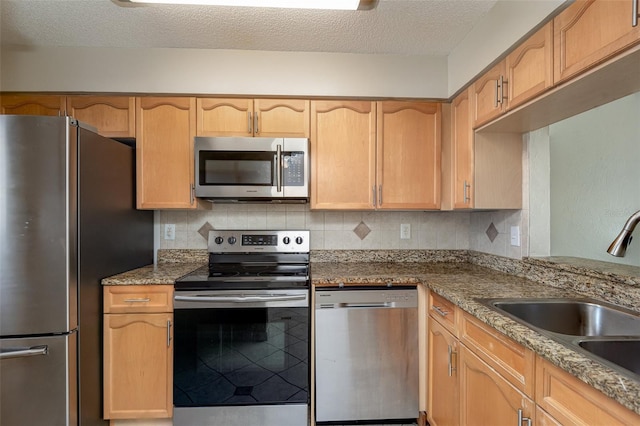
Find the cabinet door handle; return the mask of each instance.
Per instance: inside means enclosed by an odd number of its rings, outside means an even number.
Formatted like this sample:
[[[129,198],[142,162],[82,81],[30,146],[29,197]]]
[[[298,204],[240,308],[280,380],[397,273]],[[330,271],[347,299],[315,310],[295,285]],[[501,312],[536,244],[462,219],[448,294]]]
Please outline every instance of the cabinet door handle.
[[[432,305],[432,309],[440,315],[440,316],[445,317],[449,314],[449,311],[447,311],[435,305]]]
[[[632,26],[635,27],[638,25],[639,11],[639,4],[640,0],[632,0]]]
[[[470,202],[470,184],[465,180],[463,185],[463,203],[466,204]]]
[[[378,205],[381,206],[382,206],[383,202],[382,191],[382,185],[379,185],[379,190]]]
[[[500,86],[499,79],[496,79],[495,82],[494,104],[494,108],[497,108],[500,102],[499,99],[499,92]]]
[[[457,355],[456,351],[454,351],[451,345],[448,345],[448,375],[449,377],[453,376],[453,372],[458,370],[457,369],[454,365],[453,357]]]
[[[247,113],[248,117],[248,133],[251,134],[252,134],[252,116],[251,112],[249,112]]]
[[[171,341],[171,320],[167,320],[167,347],[170,347]]]
[[[190,205],[193,205],[195,201],[195,186],[196,185],[192,184],[190,186]]]
[[[532,421],[531,418],[525,417],[523,415],[523,411],[522,409],[518,409],[518,426],[522,426],[523,421],[524,422],[527,422],[527,426],[531,426],[532,425]]]
[[[376,191],[375,184],[372,188],[372,205],[375,209],[376,205]]]
[[[254,134],[256,134],[256,135],[260,133],[259,126],[259,115],[256,111],[254,114]]]
[[[124,302],[131,303],[146,303],[150,302],[150,298],[127,298],[129,299],[125,299]]]
[[[505,102],[503,101],[509,97],[505,95],[504,86],[507,85],[508,85],[508,80],[506,80],[505,81],[504,76],[500,76],[500,103],[501,105]]]

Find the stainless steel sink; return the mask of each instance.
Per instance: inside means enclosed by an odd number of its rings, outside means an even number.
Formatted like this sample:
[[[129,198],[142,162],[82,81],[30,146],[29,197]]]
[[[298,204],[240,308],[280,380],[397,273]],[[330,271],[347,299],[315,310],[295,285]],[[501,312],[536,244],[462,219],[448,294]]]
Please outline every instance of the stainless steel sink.
[[[622,374],[640,380],[640,345],[640,313],[611,304],[591,299],[558,298],[540,299],[501,298],[503,299],[476,299],[480,303],[525,325],[552,339],[564,344],[590,358],[601,362]]]
[[[640,376],[640,357],[636,354],[640,353],[640,337],[636,338],[622,339],[614,339],[582,340],[578,341],[578,345],[586,351],[634,373]]]
[[[556,333],[574,336],[611,336],[640,335],[640,316],[636,313],[611,305],[591,300],[571,299],[513,299],[507,300],[501,299],[489,301],[489,304],[508,315],[537,328]]]

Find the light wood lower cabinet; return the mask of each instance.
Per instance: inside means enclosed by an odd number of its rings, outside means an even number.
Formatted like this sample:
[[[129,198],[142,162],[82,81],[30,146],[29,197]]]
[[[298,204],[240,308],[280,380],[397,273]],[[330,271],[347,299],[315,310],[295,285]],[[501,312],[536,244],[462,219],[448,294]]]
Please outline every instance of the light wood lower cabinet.
[[[460,424],[471,426],[475,425],[482,426],[490,425],[498,426],[526,425],[529,418],[533,424],[535,420],[535,405],[533,401],[521,392],[465,346],[461,344],[460,353],[459,371],[460,377]],[[519,419],[523,420],[519,424]]]
[[[428,330],[428,375],[429,379],[428,386],[428,406],[427,410],[429,425],[435,426],[458,425],[460,412],[458,361],[459,342],[453,335],[432,317],[430,316]]]
[[[536,363],[536,403],[556,422],[563,425],[600,425],[605,426],[628,425],[640,425],[640,416],[578,379],[538,356]]]
[[[104,369],[104,419],[171,418],[173,413],[172,379],[173,375],[173,341],[172,286],[120,286],[104,287]]]

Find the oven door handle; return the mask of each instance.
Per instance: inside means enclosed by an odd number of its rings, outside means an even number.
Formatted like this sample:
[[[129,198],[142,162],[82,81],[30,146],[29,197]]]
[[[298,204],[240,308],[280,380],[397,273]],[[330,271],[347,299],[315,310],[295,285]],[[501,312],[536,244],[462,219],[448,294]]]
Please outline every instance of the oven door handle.
[[[201,296],[183,296],[175,295],[175,301],[200,302],[220,302],[243,303],[263,302],[272,301],[281,301],[304,300],[307,296],[306,294],[294,295],[283,295],[248,296],[209,296],[205,295]]]

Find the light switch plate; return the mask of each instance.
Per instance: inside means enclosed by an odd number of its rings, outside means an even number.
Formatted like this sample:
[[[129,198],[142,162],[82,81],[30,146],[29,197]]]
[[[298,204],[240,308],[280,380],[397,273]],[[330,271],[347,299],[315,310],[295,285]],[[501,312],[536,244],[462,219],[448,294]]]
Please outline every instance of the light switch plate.
[[[511,246],[519,247],[520,245],[520,227],[518,226],[511,226],[510,230],[510,234]]]

